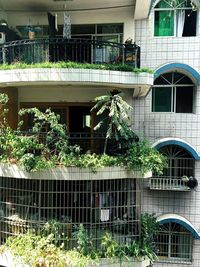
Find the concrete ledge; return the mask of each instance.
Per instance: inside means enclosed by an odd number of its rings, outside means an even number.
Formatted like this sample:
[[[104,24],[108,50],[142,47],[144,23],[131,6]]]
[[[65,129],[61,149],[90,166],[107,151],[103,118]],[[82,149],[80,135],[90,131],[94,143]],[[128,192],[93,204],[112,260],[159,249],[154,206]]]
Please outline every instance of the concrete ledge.
[[[64,85],[74,85],[78,84],[85,85],[95,85],[112,87],[134,89],[133,97],[143,96],[147,94],[150,88],[153,84],[153,74],[145,73],[124,72],[120,71],[99,70],[85,69],[75,69],[53,68],[34,68],[32,69],[24,69],[4,70],[0,70],[0,87],[11,86],[43,85],[49,84]]]
[[[148,267],[150,264],[150,260],[148,259],[138,260],[130,258],[129,260],[125,260],[121,262],[120,263],[118,259],[100,259],[100,260],[99,264],[98,262],[93,264],[89,264],[85,267],[101,267],[99,266],[106,267],[119,267],[124,266],[129,267],[127,266],[134,267]],[[0,255],[0,266],[9,267],[13,266],[22,267],[30,267],[29,265],[25,264],[20,264],[20,259],[12,256],[12,255],[8,250]]]
[[[3,177],[21,178],[26,179],[33,179],[56,180],[97,180],[118,179],[122,179],[133,178],[137,179],[142,178],[150,178],[153,174],[150,172],[143,175],[138,171],[129,171],[124,167],[107,167],[99,169],[95,172],[88,168],[69,167],[59,166],[57,168],[49,169],[42,171],[32,172],[30,173],[23,170],[14,164],[0,164],[0,176]]]
[[[123,266],[130,267],[148,267],[150,264],[150,260],[148,259],[138,260],[133,258],[129,258],[129,260],[122,260],[121,262],[117,259],[101,259],[99,263],[91,265],[86,266],[88,267],[119,267]]]

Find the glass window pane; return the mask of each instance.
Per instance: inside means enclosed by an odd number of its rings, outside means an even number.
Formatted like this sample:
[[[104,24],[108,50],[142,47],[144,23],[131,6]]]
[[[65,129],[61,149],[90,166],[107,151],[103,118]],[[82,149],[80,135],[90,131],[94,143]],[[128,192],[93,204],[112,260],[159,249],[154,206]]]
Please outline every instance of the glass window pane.
[[[97,27],[97,33],[99,34],[116,33],[123,33],[123,24],[98,24]]]
[[[184,37],[185,36],[196,36],[197,20],[197,11],[185,10],[185,20],[184,25],[183,32],[182,36]]]
[[[162,85],[160,84],[164,85],[167,85],[172,84],[172,73],[167,73],[160,75],[154,82],[155,85]]]
[[[170,10],[172,11],[168,10],[170,11],[155,11],[155,17],[154,34],[156,36],[173,36],[174,34],[174,11]]]
[[[84,24],[80,25],[72,25],[71,28],[72,34],[94,34],[95,32],[95,25],[93,24]]]
[[[93,52],[93,56],[94,62],[99,63],[110,63],[114,62],[118,59],[119,55],[119,50],[116,46],[104,45],[100,45],[94,49]],[[105,36],[96,36],[96,40],[108,42],[118,42],[119,38],[118,35],[107,35]]]
[[[161,1],[157,4],[155,8],[169,8],[173,6],[169,4],[171,3],[167,3],[167,1],[163,0]]]
[[[176,112],[179,113],[192,113],[193,111],[193,87],[177,87],[176,90]]]
[[[187,85],[190,84],[192,85],[193,83],[191,79],[183,74],[176,72],[174,74],[174,84],[183,84]]]
[[[152,107],[152,111],[155,112],[171,112],[171,103],[172,91],[172,87],[155,87],[157,88],[153,88]]]
[[[109,35],[111,36],[105,35],[107,36],[96,36],[96,40],[108,42],[113,42],[117,43],[119,38],[118,39],[118,35]]]

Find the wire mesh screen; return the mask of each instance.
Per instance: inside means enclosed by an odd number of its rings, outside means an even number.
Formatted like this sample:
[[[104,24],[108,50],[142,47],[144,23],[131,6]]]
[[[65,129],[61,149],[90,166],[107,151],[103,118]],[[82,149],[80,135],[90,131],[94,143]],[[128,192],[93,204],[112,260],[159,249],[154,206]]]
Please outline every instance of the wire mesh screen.
[[[1,201],[0,211],[1,225],[1,242],[4,242],[6,237],[19,234],[24,233],[29,229],[40,231],[44,224],[48,221],[55,220],[61,224],[61,229],[60,238],[65,237],[71,241],[77,228],[81,223],[89,231],[90,235],[95,242],[100,239],[105,231],[110,232],[115,239],[120,243],[125,242],[130,242],[139,235],[140,198],[138,187],[135,179],[97,180],[76,181],[54,180],[43,180],[19,179],[4,177],[0,177]],[[68,243],[72,245],[73,241]]]

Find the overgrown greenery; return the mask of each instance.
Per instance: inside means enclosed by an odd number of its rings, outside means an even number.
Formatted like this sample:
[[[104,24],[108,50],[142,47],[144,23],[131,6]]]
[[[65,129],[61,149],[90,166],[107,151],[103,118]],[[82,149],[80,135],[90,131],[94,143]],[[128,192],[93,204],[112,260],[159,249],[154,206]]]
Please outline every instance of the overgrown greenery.
[[[143,214],[141,218],[141,236],[139,240],[134,240],[130,243],[120,244],[112,237],[111,233],[106,232],[101,236],[99,246],[95,246],[91,235],[82,224],[78,228],[74,233],[73,237],[77,240],[77,247],[70,250],[65,248],[64,244],[59,244],[59,229],[60,227],[58,222],[54,221],[46,223],[43,230],[40,234],[36,234],[32,231],[13,237],[8,238],[5,245],[1,247],[1,252],[8,250],[17,258],[16,267],[18,263],[24,263],[28,264],[32,267],[40,267],[38,266],[46,267],[50,266],[59,267],[69,266],[74,267],[84,267],[93,262],[96,262],[96,266],[98,266],[98,261],[102,258],[117,259],[121,261],[130,261],[130,258],[135,258],[139,260],[146,258],[148,258],[152,261],[157,259],[154,239],[155,235],[159,229],[159,226],[154,215],[147,214]]]
[[[18,63],[8,64],[1,64],[0,66],[0,70],[5,70],[20,69],[39,68],[64,68],[83,69],[93,69],[102,70],[121,71],[125,72],[144,73],[148,73],[152,74],[153,72],[151,69],[147,68],[135,68],[128,65],[122,64],[92,64],[86,63],[66,62],[60,62],[54,63],[50,62],[46,62],[31,64],[29,64],[21,62],[16,62]]]
[[[94,247],[92,240],[92,236],[87,232],[83,225],[79,225],[79,231],[75,232],[75,236],[78,241],[78,251],[85,256],[88,255],[93,259],[98,258],[117,258],[120,260],[128,260],[131,256],[131,258],[135,258],[139,260],[143,258],[148,258],[152,261],[155,261],[157,258],[156,252],[157,253],[155,241],[155,237],[159,230],[159,224],[156,219],[156,216],[153,214],[144,213],[141,217],[141,233],[140,238],[128,243],[120,244],[113,238],[111,233],[107,232],[104,233],[101,239],[100,246],[99,248]]]
[[[152,148],[147,140],[142,140],[138,142],[135,142],[129,145],[129,148],[126,153],[124,159],[124,165],[129,169],[135,169],[140,170],[143,174],[151,170],[154,173],[158,174],[162,174],[163,168],[166,168],[167,166],[166,158],[163,155],[153,148]]]
[[[21,165],[28,172],[54,167],[57,165],[70,166],[74,166],[84,168],[91,168],[94,172],[101,167],[112,166],[122,166],[126,167],[130,170],[140,170],[144,173],[151,170],[156,173],[160,173],[166,165],[165,158],[155,150],[145,141],[140,141],[135,139],[135,134],[131,131],[127,122],[129,120],[127,112],[130,108],[119,94],[103,98],[99,100],[102,105],[97,105],[100,109],[100,113],[108,109],[109,113],[109,121],[107,133],[107,139],[113,134],[111,129],[114,129],[114,137],[117,141],[121,137],[127,140],[125,147],[120,141],[120,150],[116,156],[112,156],[105,154],[100,155],[92,154],[80,154],[81,149],[78,145],[70,146],[68,142],[68,135],[66,127],[59,123],[59,116],[49,109],[44,112],[42,112],[36,108],[25,109],[19,110],[19,115],[22,119],[19,123],[17,130],[13,130],[9,125],[6,119],[7,110],[6,106],[8,99],[7,95],[0,94],[0,161],[13,163]],[[24,133],[20,132],[23,126],[23,116],[27,114],[32,115],[33,121],[33,128],[28,132]]]
[[[75,267],[85,267],[90,260],[91,260],[89,256],[85,256],[77,251],[75,250],[70,250],[68,251],[64,250],[63,246],[57,246],[55,240],[55,236],[52,234],[47,235],[49,236],[37,235],[29,231],[28,233],[21,235],[16,236],[18,237],[9,237],[6,242],[5,246],[1,248],[1,252],[8,250],[15,256],[15,263],[14,263],[16,267],[21,263],[23,264],[27,264],[32,267],[48,267],[52,266],[57,267],[64,267],[68,266]]]
[[[20,110],[19,115],[22,116],[27,113],[33,115],[33,126],[30,132],[23,135],[21,131],[21,127],[23,126],[23,121],[20,121],[18,125],[18,129],[15,131],[10,127],[6,120],[6,113],[5,111],[1,113],[2,117],[0,119],[2,121],[0,131],[0,149],[1,151],[0,160],[4,162],[8,162],[20,164],[25,170],[29,172],[33,170],[40,170],[46,168],[52,167],[62,160],[63,156],[67,153],[68,143],[68,138],[66,130],[64,125],[61,124],[57,121],[59,120],[58,116],[49,109],[44,112],[39,111],[37,108],[30,108],[32,109]],[[5,101],[1,101],[1,107],[5,105],[7,101],[6,96],[2,94],[2,96]],[[45,131],[45,136],[40,134]]]

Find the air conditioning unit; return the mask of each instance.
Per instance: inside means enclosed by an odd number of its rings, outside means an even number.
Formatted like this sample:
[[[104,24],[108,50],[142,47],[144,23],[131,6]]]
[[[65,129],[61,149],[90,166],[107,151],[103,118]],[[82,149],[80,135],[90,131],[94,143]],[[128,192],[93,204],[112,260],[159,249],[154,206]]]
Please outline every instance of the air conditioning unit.
[[[5,42],[6,38],[5,37],[5,33],[1,32],[0,33],[0,44],[6,43]]]

